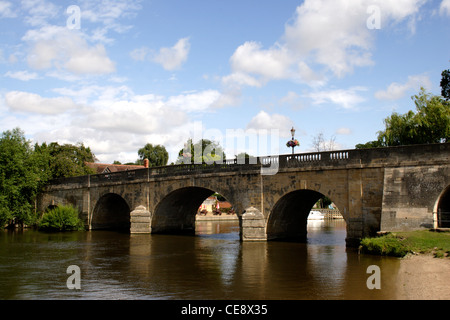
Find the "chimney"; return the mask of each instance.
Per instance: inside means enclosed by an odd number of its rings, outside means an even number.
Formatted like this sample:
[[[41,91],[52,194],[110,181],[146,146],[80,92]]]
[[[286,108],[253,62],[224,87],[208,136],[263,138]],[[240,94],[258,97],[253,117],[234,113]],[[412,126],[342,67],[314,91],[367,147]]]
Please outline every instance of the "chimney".
[[[148,159],[144,159],[144,166],[145,168],[149,168],[149,160]]]

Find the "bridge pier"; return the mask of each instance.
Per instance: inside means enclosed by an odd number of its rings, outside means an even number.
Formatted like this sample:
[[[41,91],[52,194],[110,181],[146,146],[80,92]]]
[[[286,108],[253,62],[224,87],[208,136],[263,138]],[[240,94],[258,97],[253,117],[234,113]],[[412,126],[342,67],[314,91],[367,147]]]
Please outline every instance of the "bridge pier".
[[[133,234],[151,233],[151,215],[147,208],[143,206],[138,206],[135,210],[131,211],[130,216],[130,233]]]
[[[262,213],[254,207],[250,207],[245,211],[240,220],[240,235],[241,241],[267,241],[267,236],[265,228],[266,221]]]

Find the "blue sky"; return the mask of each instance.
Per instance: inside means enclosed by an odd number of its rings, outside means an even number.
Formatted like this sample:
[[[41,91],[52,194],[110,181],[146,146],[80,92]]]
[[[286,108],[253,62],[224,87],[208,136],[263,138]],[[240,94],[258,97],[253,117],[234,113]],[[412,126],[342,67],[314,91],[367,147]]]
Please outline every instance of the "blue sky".
[[[203,1],[75,0],[0,0],[0,131],[20,127],[33,142],[83,143],[93,150],[100,162],[129,162],[138,159],[137,150],[148,143],[165,145],[172,162],[187,139],[201,137],[218,140],[225,148],[229,159],[242,150],[254,155],[292,152],[285,145],[293,125],[301,145],[297,152],[314,152],[313,141],[321,132],[327,141],[332,140],[334,149],[351,149],[357,144],[376,139],[377,131],[384,129],[383,120],[394,111],[402,113],[415,108],[410,96],[418,93],[421,85],[434,94],[440,94],[441,71],[450,68],[450,0],[403,0],[397,1],[363,0]],[[247,143],[240,146],[230,138],[233,130],[244,135]]]

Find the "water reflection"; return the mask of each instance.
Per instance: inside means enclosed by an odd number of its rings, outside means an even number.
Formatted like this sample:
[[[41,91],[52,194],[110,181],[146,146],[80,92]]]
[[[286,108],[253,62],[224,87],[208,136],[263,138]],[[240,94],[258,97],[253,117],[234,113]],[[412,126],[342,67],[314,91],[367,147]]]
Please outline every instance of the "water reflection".
[[[361,256],[345,247],[345,221],[312,222],[308,225],[308,243],[272,242],[240,243],[239,238],[239,227],[237,222],[197,222],[197,236],[151,235],[131,235],[123,233],[100,231],[77,233],[47,234],[30,231],[19,233],[1,232],[0,237],[0,299],[235,299],[395,299],[395,278],[399,265],[399,260],[369,256]],[[366,284],[368,266],[373,264],[382,267],[382,290],[368,290]],[[81,269],[81,290],[69,290],[66,286],[66,268],[70,265],[78,265]]]

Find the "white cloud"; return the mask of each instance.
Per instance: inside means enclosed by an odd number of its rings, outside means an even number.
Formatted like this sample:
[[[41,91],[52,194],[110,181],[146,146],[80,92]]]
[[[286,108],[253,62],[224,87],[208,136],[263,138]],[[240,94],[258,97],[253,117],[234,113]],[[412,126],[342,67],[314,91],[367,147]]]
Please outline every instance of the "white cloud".
[[[238,87],[243,86],[260,87],[263,85],[263,81],[247,74],[242,72],[235,72],[231,74],[222,78],[222,80],[223,84],[227,87],[233,87],[237,86]]]
[[[161,48],[158,53],[152,59],[153,61],[162,65],[164,69],[169,70],[174,70],[180,68],[182,64],[186,62],[190,49],[190,43],[188,38],[183,38],[178,40],[176,44],[172,47],[168,48]]]
[[[133,60],[140,61],[146,61],[148,60],[160,64],[165,70],[172,71],[180,68],[187,60],[189,53],[190,49],[190,45],[189,38],[183,38],[179,39],[175,45],[171,47],[166,47],[160,48],[158,53],[151,49],[145,46],[135,49],[130,52],[130,56]]]
[[[235,80],[235,85],[260,87],[272,80],[286,79],[307,84],[313,87],[323,86],[327,80],[327,74],[338,77],[342,77],[351,72],[357,67],[373,66],[372,53],[375,33],[367,28],[367,21],[370,16],[367,12],[368,7],[372,5],[379,7],[382,17],[382,28],[386,28],[394,25],[401,26],[401,22],[406,22],[409,31],[414,33],[416,16],[420,7],[424,4],[426,0],[407,0],[393,1],[371,0],[305,0],[296,10],[295,16],[285,27],[285,31],[279,42],[267,49],[263,48],[261,44],[253,41],[248,41],[238,47],[230,59],[232,73],[222,79],[229,84]]]
[[[442,0],[439,11],[441,15],[445,15],[450,16],[450,0]]]
[[[191,112],[204,111],[208,110],[218,101],[221,96],[220,92],[213,90],[207,90],[197,93],[193,93],[175,96],[170,97],[167,101],[168,106],[177,108],[178,110],[182,110],[187,112]]]
[[[25,70],[23,71],[19,71],[13,72],[9,71],[3,76],[7,77],[24,81],[26,81],[38,79],[38,74],[33,72],[34,73],[32,73]]]
[[[133,60],[140,61],[145,61],[150,53],[151,53],[151,50],[149,48],[144,47],[135,49],[131,52],[130,51],[130,55]]]
[[[12,3],[8,1],[0,1],[0,18],[13,18],[17,16],[17,15],[12,8]]]
[[[89,20],[91,22],[97,23],[101,23],[105,25],[113,26],[115,28],[119,28],[120,26],[116,21],[122,18],[133,18],[136,16],[136,12],[142,8],[140,4],[141,0],[124,0],[120,1],[108,0],[94,1],[88,0],[84,0],[80,2],[83,15],[83,19]],[[120,32],[120,29],[115,30]]]
[[[267,50],[261,49],[261,44],[254,42],[247,42],[237,48],[230,60],[232,69],[236,72],[240,72],[253,74],[261,76],[264,79],[282,79],[286,77],[289,71],[288,70],[291,60],[286,51],[281,47],[274,47]]]
[[[208,90],[196,92],[189,92],[167,97],[153,94],[137,95],[127,85],[115,86],[86,85],[78,88],[57,88],[53,90],[60,98],[43,98],[37,95],[23,92],[15,93],[10,93],[5,96],[5,106],[9,108],[13,117],[26,117],[26,123],[40,123],[39,128],[31,131],[37,140],[50,142],[56,139],[62,143],[75,143],[82,141],[91,148],[101,161],[110,162],[114,160],[119,160],[126,162],[137,160],[137,150],[142,147],[148,142],[161,144],[165,145],[171,156],[171,161],[175,161],[177,152],[182,148],[194,124],[189,114],[211,109],[221,98],[221,94],[214,90]],[[62,122],[56,121],[51,117],[59,112]],[[72,112],[71,106],[77,107],[76,112]],[[122,158],[118,159],[119,154]]]
[[[401,98],[405,96],[408,91],[413,90],[418,91],[421,86],[429,88],[431,87],[431,82],[428,76],[424,75],[412,75],[414,76],[409,76],[407,82],[402,84],[395,82],[391,83],[386,90],[381,90],[376,92],[375,95],[376,98],[382,100],[396,100]]]
[[[341,128],[340,128],[336,130],[336,134],[341,135],[348,135],[352,134],[352,132],[350,128],[343,127]]]
[[[313,104],[317,104],[332,103],[340,106],[345,109],[352,109],[365,100],[366,99],[357,93],[361,91],[366,91],[367,89],[363,87],[353,87],[349,89],[341,89],[318,91],[312,92],[305,95],[313,100]]]
[[[84,21],[97,24],[101,24],[101,26],[94,29],[90,38],[91,41],[103,43],[111,43],[115,41],[113,38],[108,37],[108,32],[112,30],[117,33],[123,33],[127,32],[133,28],[133,26],[128,24],[124,24],[123,20],[128,19],[129,20],[136,17],[137,12],[142,8],[140,0],[123,0],[119,1],[105,0],[97,1],[83,0],[80,4],[82,15],[82,25]]]
[[[271,130],[278,130],[280,137],[290,137],[290,128],[294,126],[294,124],[292,120],[286,116],[279,114],[270,114],[264,111],[260,111],[257,115],[253,117],[246,127],[246,130],[257,130],[255,131],[263,130],[267,130],[269,134]]]
[[[21,3],[23,10],[27,11],[28,15],[23,19],[26,23],[32,26],[42,26],[47,25],[49,20],[60,16],[60,8],[54,4],[45,0],[22,0]]]
[[[8,107],[13,111],[20,112],[30,112],[34,113],[51,115],[60,114],[72,109],[76,109],[78,106],[74,103],[72,99],[66,97],[48,98],[44,98],[37,94],[30,93],[26,92],[16,91],[12,91],[5,94],[5,102]]]
[[[45,26],[37,30],[29,30],[22,39],[31,44],[31,49],[27,58],[28,64],[35,69],[48,69],[53,68],[77,74],[107,74],[115,71],[115,64],[108,57],[105,49],[103,45],[90,46],[82,36],[82,34],[66,28],[57,26]]]

